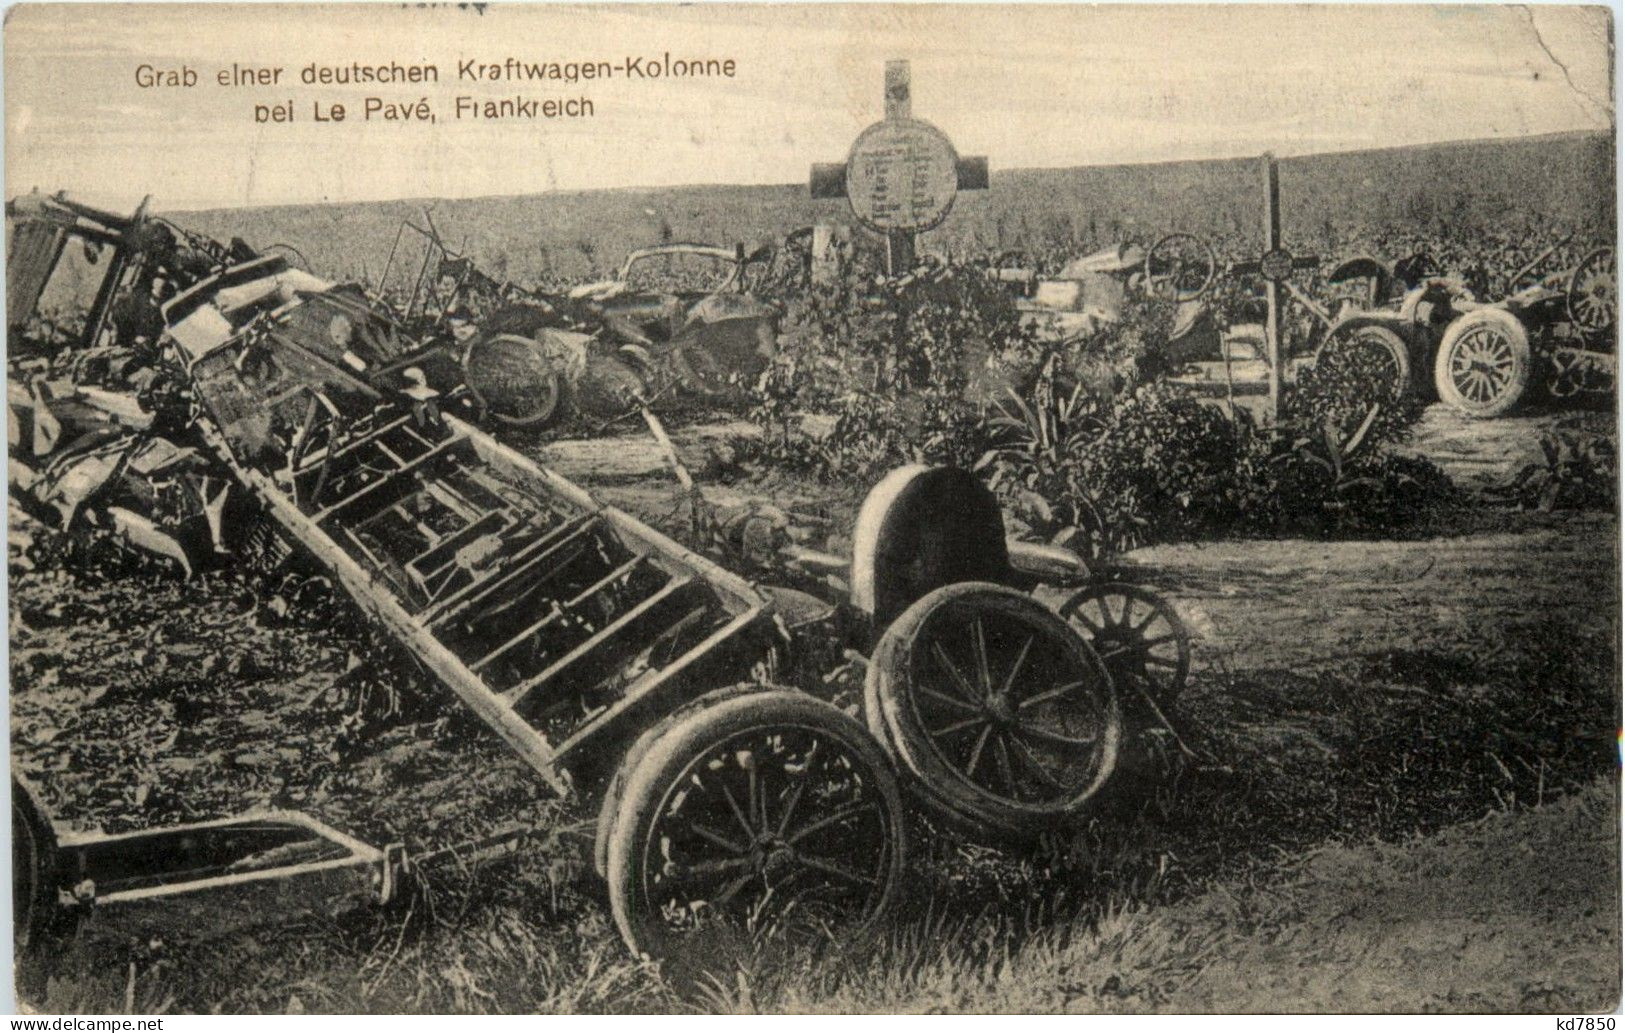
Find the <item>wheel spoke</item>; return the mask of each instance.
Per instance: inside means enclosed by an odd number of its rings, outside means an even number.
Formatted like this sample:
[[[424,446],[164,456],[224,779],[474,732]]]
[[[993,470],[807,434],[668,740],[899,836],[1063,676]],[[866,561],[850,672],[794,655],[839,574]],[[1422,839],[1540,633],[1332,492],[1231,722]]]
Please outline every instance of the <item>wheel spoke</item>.
[[[751,861],[746,857],[735,857],[685,864],[678,862],[668,862],[661,873],[664,878],[677,881],[685,881],[725,874],[751,868]]]
[[[970,758],[965,770],[966,777],[972,776],[982,754],[983,750],[992,731],[992,725],[990,724],[985,727],[978,737],[972,750]]]
[[[808,782],[808,778],[799,778],[796,782],[783,808],[776,833],[782,837],[799,803]]]
[[[1021,701],[1017,705],[1017,710],[1023,710],[1047,701],[1067,695],[1084,686],[1086,681],[1079,680],[1049,689]]]
[[[1176,668],[1180,665],[1178,661],[1152,655],[1145,657],[1146,664],[1153,664],[1169,668]]]
[[[1117,622],[1117,627],[1128,627],[1131,623],[1136,603],[1136,599],[1131,595],[1124,595],[1123,598],[1121,619]]]
[[[1097,737],[1079,738],[1064,735],[1046,729],[1024,724],[1018,724],[1014,727],[1020,734],[1056,745],[1071,747],[1088,747],[1093,746]]]
[[[880,881],[876,877],[863,874],[852,870],[837,862],[815,855],[799,853],[795,853],[796,860],[803,864],[836,876],[850,882],[862,885],[873,885]]]
[[[729,839],[725,835],[698,822],[688,821],[689,827],[696,835],[721,848],[742,855],[748,852],[748,847]]]
[[[714,908],[727,904],[731,900],[752,881],[756,873],[750,870],[729,884],[710,902],[710,906]]]
[[[983,700],[991,696],[993,689],[993,683],[983,625],[981,620],[978,616],[974,621],[976,654]]]
[[[959,721],[939,729],[928,729],[928,733],[934,738],[940,738],[984,722],[984,717],[977,716]]]
[[[1033,636],[1029,635],[1024,642],[1014,662],[1000,689],[1000,693],[1007,695],[1014,684],[1018,674],[1026,659],[1034,640]]]
[[[958,698],[949,696],[924,686],[916,686],[916,690],[921,694],[937,700],[942,703],[966,712],[980,713],[980,709]]]
[[[1145,619],[1130,629],[1137,634],[1142,633],[1162,615],[1160,610],[1154,605]]]
[[[744,812],[727,786],[725,784],[720,787],[723,795],[733,815],[747,835],[754,836],[755,830],[745,816]]]
[[[842,823],[877,807],[873,801],[864,801],[838,810],[821,818],[785,837],[787,842],[792,845],[825,828]]]
[[[940,642],[933,642],[932,647],[933,654],[939,663],[965,695],[967,702],[975,704],[980,702],[983,697],[979,694],[953,662]]]
[[[1050,788],[1059,791],[1068,788],[1045,768],[1019,738],[1012,736],[1009,741],[1016,755],[1021,761],[1023,765],[1031,774]]]
[[[999,771],[1008,786],[1012,797],[1019,797],[1019,793],[1005,735],[998,735],[993,738]]]

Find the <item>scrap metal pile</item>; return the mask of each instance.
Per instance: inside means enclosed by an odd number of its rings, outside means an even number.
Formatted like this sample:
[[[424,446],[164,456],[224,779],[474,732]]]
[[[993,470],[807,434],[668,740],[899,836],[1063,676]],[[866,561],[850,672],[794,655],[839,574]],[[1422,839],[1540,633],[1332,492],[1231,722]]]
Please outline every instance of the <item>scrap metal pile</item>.
[[[493,411],[522,423],[602,379],[622,379],[614,404],[643,411],[668,386],[714,396],[772,353],[771,310],[737,290],[757,256],[680,244],[634,253],[615,280],[549,299],[481,279],[433,235],[405,304],[300,269],[292,256],[196,240],[140,213],[127,219],[55,197],[11,205],[10,401],[13,499],[61,529],[93,526],[173,559],[184,569],[252,552],[271,562],[297,554],[320,565],[381,630],[558,792],[599,801],[596,858],[620,932],[636,953],[695,951],[766,922],[809,928],[880,915],[902,892],[906,793],[942,822],[1000,842],[1021,841],[1083,820],[1122,759],[1153,743],[1183,744],[1168,714],[1189,670],[1189,637],[1168,604],[1138,587],[1094,581],[1083,562],[1065,550],[1007,542],[998,503],[968,472],[909,466],[881,478],[858,514],[851,556],[830,556],[766,536],[783,569],[803,572],[798,589],[752,583],[517,453],[475,425]],[[277,896],[284,882],[359,872],[364,895],[387,900],[407,859],[286,814],[142,833],[129,853],[108,838],[62,838],[14,780],[19,945],[27,949],[62,934],[59,901],[100,909],[229,891]],[[96,300],[71,342],[40,332],[41,299],[70,242],[102,252]],[[706,291],[676,294],[637,289],[638,264],[679,255],[721,262],[733,272]],[[861,721],[833,704],[824,657],[845,653],[865,671]],[[1030,594],[1044,581],[1069,589],[1056,608]],[[420,305],[431,267],[454,286]]]

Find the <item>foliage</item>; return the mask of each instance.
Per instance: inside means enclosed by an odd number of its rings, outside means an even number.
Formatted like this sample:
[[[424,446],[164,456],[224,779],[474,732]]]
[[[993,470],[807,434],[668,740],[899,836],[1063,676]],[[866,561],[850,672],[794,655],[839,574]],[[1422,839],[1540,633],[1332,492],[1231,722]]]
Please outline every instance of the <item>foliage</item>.
[[[1035,349],[1010,297],[974,267],[951,267],[891,281],[852,275],[830,285],[813,287],[787,312],[788,334],[758,386],[752,417],[763,429],[769,458],[827,479],[861,476],[907,461],[969,465],[987,444],[979,400],[1014,367],[1030,361]]]
[[[1513,480],[1508,491],[1522,507],[1546,511],[1565,509],[1592,509],[1616,511],[1618,503],[1618,449],[1611,435],[1586,430],[1573,423],[1557,425],[1545,432],[1541,440],[1542,463],[1526,465]]]
[[[1453,491],[1446,477],[1428,461],[1392,453],[1387,447],[1403,441],[1422,408],[1417,401],[1395,393],[1369,350],[1355,348],[1306,371],[1284,394],[1280,422],[1265,427],[1240,409],[1232,416],[1159,379],[1117,378],[1108,392],[1089,392],[1081,383],[1068,392],[1058,361],[1047,361],[1026,393],[1011,392],[1005,411],[988,421],[996,442],[976,466],[1012,512],[1042,537],[1083,534],[1096,555],[1152,543],[1247,533],[1362,533],[1403,526],[1447,500]],[[1141,309],[1116,333],[1116,340],[1150,339]],[[1155,361],[1140,361],[1140,367],[1156,370]]]

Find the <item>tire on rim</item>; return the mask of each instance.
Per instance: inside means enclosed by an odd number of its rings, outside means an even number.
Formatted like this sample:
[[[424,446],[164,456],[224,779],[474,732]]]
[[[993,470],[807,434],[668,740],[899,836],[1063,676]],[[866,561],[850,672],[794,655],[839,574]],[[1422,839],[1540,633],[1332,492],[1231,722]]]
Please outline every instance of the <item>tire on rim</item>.
[[[1491,418],[1508,413],[1522,401],[1531,380],[1531,353],[1527,333],[1515,316],[1503,309],[1481,309],[1463,315],[1450,325],[1440,343],[1434,367],[1435,384],[1441,400],[1473,418]]]
[[[1160,708],[1172,703],[1187,684],[1191,656],[1188,630],[1168,602],[1156,593],[1132,584],[1110,583],[1088,587],[1070,597],[1059,609],[1060,615],[1069,621],[1101,658],[1120,693],[1142,688]]]
[[[1317,351],[1316,364],[1326,360],[1336,361],[1359,350],[1369,351],[1383,360],[1385,373],[1394,385],[1393,398],[1404,398],[1413,387],[1411,363],[1408,348],[1403,338],[1390,328],[1369,322],[1354,322],[1340,325],[1331,329]]]
[[[609,836],[606,866],[612,912],[624,940],[635,954],[670,958],[678,965],[720,960],[728,950],[767,930],[795,933],[825,930],[838,922],[868,922],[887,911],[898,894],[904,856],[902,800],[887,756],[862,726],[832,706],[788,688],[742,694],[696,710],[648,744],[619,789],[620,800]]]
[[[976,835],[1027,838],[1079,819],[1115,766],[1122,725],[1117,694],[1099,657],[1060,617],[1029,596],[998,584],[970,582],[943,587],[918,600],[884,634],[870,662],[864,703],[870,729],[892,749],[923,800],[937,815]]]
[[[566,379],[535,341],[516,334],[502,333],[475,339],[465,352],[462,361],[464,380],[483,411],[498,422],[512,427],[541,428],[553,422],[561,414],[567,390]]]
[[[1616,321],[1618,302],[1617,267],[1615,253],[1612,248],[1600,248],[1586,255],[1572,273],[1565,289],[1565,303],[1571,322],[1586,334],[1599,334],[1611,329]]]
[[[14,958],[23,959],[38,948],[54,914],[56,890],[53,881],[56,864],[57,843],[53,828],[29,788],[14,776],[11,783],[12,807],[13,934]]]

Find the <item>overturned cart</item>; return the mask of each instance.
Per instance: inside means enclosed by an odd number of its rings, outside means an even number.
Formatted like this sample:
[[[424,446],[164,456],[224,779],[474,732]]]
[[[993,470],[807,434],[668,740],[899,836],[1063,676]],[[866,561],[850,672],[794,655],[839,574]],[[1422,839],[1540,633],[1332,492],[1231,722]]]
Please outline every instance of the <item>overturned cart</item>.
[[[349,594],[557,791],[600,797],[596,857],[620,932],[635,952],[659,955],[763,922],[810,929],[881,914],[898,895],[904,860],[904,791],[939,818],[990,839],[1028,838],[1078,821],[1113,770],[1126,725],[1118,684],[1158,714],[1181,685],[1190,659],[1183,629],[1163,602],[1127,586],[1086,586],[1057,612],[1030,595],[1046,562],[1063,578],[1074,572],[1062,557],[1011,552],[994,499],[963,471],[908,468],[883,479],[860,512],[853,557],[794,556],[805,573],[842,573],[836,599],[753,585],[438,409],[432,393],[362,385],[299,341],[301,325],[342,337],[361,317],[352,304],[341,321],[323,293],[298,292],[209,344],[183,330],[173,350],[198,403],[197,432],[287,537],[331,571]],[[812,692],[776,685],[774,679],[823,686],[824,679],[794,677],[801,644],[839,635],[868,657],[863,723]],[[389,858],[310,827],[286,835],[336,844],[332,867],[391,875]],[[49,901],[71,875],[54,850],[42,849],[23,897]],[[149,896],[210,889],[161,872],[141,888]],[[309,872],[258,868],[260,884]],[[167,314],[196,314],[200,298],[183,299]]]

